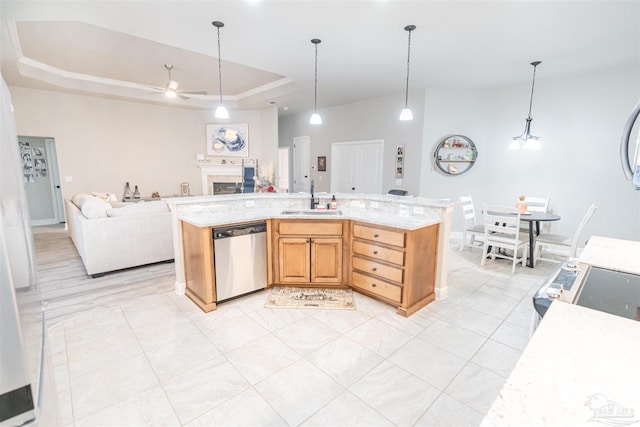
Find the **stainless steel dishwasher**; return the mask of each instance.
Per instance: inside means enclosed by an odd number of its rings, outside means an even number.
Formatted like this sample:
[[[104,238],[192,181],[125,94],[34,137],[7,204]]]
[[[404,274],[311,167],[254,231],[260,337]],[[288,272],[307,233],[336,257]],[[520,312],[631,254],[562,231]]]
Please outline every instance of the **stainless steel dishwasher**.
[[[215,277],[216,285],[216,300],[219,302],[265,288],[267,281],[267,263],[266,222],[262,221],[222,227],[213,227]]]

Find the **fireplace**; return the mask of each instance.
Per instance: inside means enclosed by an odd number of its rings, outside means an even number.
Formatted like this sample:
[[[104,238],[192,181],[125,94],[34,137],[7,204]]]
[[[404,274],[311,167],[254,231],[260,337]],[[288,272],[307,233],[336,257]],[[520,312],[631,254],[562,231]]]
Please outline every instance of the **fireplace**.
[[[232,194],[242,193],[242,184],[238,182],[221,182],[213,181],[212,186],[213,195]]]
[[[220,165],[202,164],[198,165],[201,171],[203,195],[228,194],[232,194],[242,192],[242,167],[238,165]]]

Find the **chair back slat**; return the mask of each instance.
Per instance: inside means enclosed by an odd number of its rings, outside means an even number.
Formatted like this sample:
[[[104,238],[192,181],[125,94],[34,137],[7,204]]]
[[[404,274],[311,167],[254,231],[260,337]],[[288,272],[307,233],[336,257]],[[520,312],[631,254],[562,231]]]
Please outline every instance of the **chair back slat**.
[[[476,218],[475,211],[472,199],[470,195],[466,196],[460,196],[459,199],[463,203],[462,207],[465,220],[466,227],[473,227],[476,223]]]
[[[519,234],[520,216],[519,209],[510,207],[493,205],[484,205],[483,211],[484,215],[485,233],[498,233],[513,236],[517,239]]]
[[[527,204],[527,210],[533,212],[547,212],[548,210],[550,198],[546,197],[525,197],[525,201]]]

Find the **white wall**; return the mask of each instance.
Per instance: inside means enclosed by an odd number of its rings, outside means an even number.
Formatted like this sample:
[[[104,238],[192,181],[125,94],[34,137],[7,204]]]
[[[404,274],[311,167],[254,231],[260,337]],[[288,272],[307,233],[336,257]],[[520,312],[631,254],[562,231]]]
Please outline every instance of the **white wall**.
[[[419,187],[422,150],[422,123],[424,99],[424,91],[415,91],[409,94],[409,103],[414,115],[414,121],[402,122],[397,119],[404,105],[404,97],[395,95],[377,98],[361,102],[319,110],[323,125],[309,125],[310,113],[282,117],[279,122],[279,146],[291,146],[294,136],[311,136],[310,159],[312,167],[317,166],[317,156],[327,156],[327,172],[312,171],[312,177],[315,181],[316,191],[330,191],[331,143],[338,142],[384,139],[382,187],[385,193],[390,188],[402,188],[417,196]],[[405,144],[405,175],[400,186],[395,183],[395,163],[396,145]]]
[[[202,194],[200,169],[196,165],[196,153],[205,153],[205,123],[216,123],[211,111],[169,107],[16,87],[10,87],[15,111],[17,131],[19,135],[55,137],[64,197],[69,197],[78,192],[115,192],[120,198],[126,181],[138,186],[144,198],[156,191],[165,196],[178,194],[181,182],[190,182],[191,194]],[[230,111],[231,118],[227,123],[249,123],[250,158],[259,158],[260,165],[277,162],[277,108],[252,111]],[[64,182],[65,175],[74,178],[71,183]]]
[[[513,205],[519,194],[549,196],[551,210],[563,218],[551,224],[551,232],[570,235],[592,202],[598,203],[599,209],[584,233],[586,237],[592,234],[640,240],[640,192],[633,190],[630,182],[626,181],[621,170],[618,149],[623,126],[631,110],[640,97],[640,76],[637,65],[609,70],[602,70],[586,75],[545,80],[541,68],[537,74],[532,114],[532,133],[543,138],[543,149],[537,152],[507,150],[510,137],[523,133],[531,86],[514,86],[475,91],[428,90],[426,95],[425,122],[425,144],[421,182],[421,195],[429,197],[456,197],[462,194],[472,194],[478,213],[483,202]],[[478,160],[470,172],[457,176],[446,176],[434,169],[431,155],[437,139],[448,133],[461,133],[473,139],[479,150]],[[454,215],[453,231],[462,230],[461,211]]]
[[[593,234],[640,241],[640,195],[624,177],[620,165],[618,150],[622,129],[631,110],[640,97],[640,64],[633,63],[613,69],[600,70],[584,75],[549,78],[544,76],[544,68],[538,69],[532,112],[532,132],[543,138],[543,149],[537,152],[508,150],[509,139],[523,132],[528,109],[531,83],[478,90],[429,88],[423,93],[416,91],[409,95],[415,118],[413,122],[398,122],[397,117],[401,103],[395,95],[321,110],[323,124],[314,128],[307,123],[310,113],[280,118],[280,146],[290,145],[294,136],[311,135],[311,161],[314,166],[316,156],[330,155],[330,142],[353,140],[385,139],[384,188],[395,187],[392,161],[395,144],[407,143],[407,174],[402,186],[413,194],[431,198],[456,198],[464,194],[472,194],[478,213],[483,202],[514,205],[519,194],[550,197],[550,209],[562,217],[560,221],[551,223],[548,231],[571,235],[589,206],[595,202],[600,207],[585,232],[585,238]],[[433,153],[439,139],[448,134],[462,134],[472,139],[478,148],[478,161],[467,173],[454,176],[443,174],[434,166]],[[324,174],[318,191],[328,191],[331,162],[328,156],[328,172],[314,172],[318,188],[318,174]],[[463,222],[461,210],[456,210],[452,231],[461,231]]]

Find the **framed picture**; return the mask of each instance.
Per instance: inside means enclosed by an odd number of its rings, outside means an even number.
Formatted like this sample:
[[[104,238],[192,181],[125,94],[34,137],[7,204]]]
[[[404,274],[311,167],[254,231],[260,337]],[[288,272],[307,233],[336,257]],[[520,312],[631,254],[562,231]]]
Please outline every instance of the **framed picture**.
[[[404,164],[405,150],[405,146],[403,145],[397,145],[396,152],[396,170],[395,177],[398,178],[403,178],[404,174]]]
[[[249,153],[248,124],[244,123],[241,124],[206,124],[206,156],[212,156],[237,157],[248,157]]]
[[[319,156],[317,159],[317,170],[320,171],[326,171],[326,156]]]

